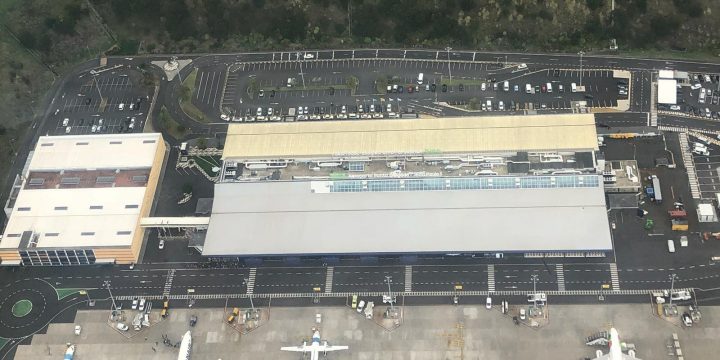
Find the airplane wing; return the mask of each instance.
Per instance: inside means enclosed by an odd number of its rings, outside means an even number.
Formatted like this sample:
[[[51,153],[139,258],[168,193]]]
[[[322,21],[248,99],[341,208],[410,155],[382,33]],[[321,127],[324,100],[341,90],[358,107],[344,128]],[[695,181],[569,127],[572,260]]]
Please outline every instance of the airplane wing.
[[[622,360],[643,360],[638,358],[637,358],[633,356],[628,356],[630,355],[623,354],[622,356]]]
[[[300,352],[305,352],[310,351],[304,346],[290,346],[288,347],[281,347],[281,351]]]
[[[324,349],[320,349],[320,351],[331,352],[329,351],[333,351],[346,350],[350,348],[347,346],[325,346]]]

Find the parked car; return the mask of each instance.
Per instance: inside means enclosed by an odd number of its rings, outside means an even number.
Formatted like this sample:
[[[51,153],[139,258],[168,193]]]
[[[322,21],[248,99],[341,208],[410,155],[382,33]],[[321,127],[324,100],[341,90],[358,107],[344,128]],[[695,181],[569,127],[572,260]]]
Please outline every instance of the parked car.
[[[136,310],[138,307],[138,301],[140,301],[136,298],[137,299],[133,299],[131,308],[132,310]]]
[[[75,325],[74,329],[74,333],[77,337],[78,336],[81,334],[82,329],[81,325]]]
[[[144,311],[145,307],[146,300],[143,298],[144,299],[140,299],[138,307],[138,311]]]
[[[165,240],[160,239],[158,247],[160,250],[164,249],[165,244]]]
[[[486,309],[490,310],[491,308],[492,310],[492,298],[488,296],[486,299]]]
[[[357,312],[360,313],[361,313],[365,305],[365,301],[361,299],[356,309]]]

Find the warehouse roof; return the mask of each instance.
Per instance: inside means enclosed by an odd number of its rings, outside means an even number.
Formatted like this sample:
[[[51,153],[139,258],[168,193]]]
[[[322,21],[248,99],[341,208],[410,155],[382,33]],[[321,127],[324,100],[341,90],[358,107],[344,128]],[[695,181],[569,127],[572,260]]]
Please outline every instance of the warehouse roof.
[[[677,80],[671,79],[658,79],[658,103],[663,104],[677,104]]]
[[[203,251],[203,255],[244,255],[251,256],[274,255],[339,254],[497,252],[610,250],[611,246],[602,180],[596,175],[558,175],[529,177],[447,178],[266,182],[216,184],[213,209]]]
[[[280,159],[327,156],[340,156],[386,154],[464,153],[515,151],[597,150],[594,114],[562,114],[552,115],[401,119],[355,121],[338,121],[291,123],[230,124],[222,158],[239,160],[252,159]]]
[[[13,210],[6,226],[0,248],[50,248],[127,246],[132,243],[146,196],[151,171],[162,138],[160,133],[142,134],[64,136],[42,136],[31,155],[28,168],[23,179],[23,186],[13,204]]]
[[[130,134],[79,135],[75,136],[44,136],[40,137],[29,167],[31,171],[51,170],[60,169],[66,170],[75,169],[118,169],[142,167],[150,167],[153,163],[158,142],[162,141],[160,133],[135,133]]]

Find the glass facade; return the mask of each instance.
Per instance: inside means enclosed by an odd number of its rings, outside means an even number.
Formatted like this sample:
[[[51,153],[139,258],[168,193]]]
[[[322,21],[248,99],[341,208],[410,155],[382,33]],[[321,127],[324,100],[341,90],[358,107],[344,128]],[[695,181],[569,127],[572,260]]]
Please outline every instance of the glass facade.
[[[52,266],[75,265],[85,265],[94,264],[96,259],[93,250],[79,250],[19,250],[23,265],[28,266]]]
[[[345,180],[338,180],[330,181],[329,192],[373,192],[406,191],[455,190],[529,189],[536,188],[579,188],[598,187],[600,183],[599,175],[548,175],[546,176],[496,176],[452,178],[423,178],[393,179]]]

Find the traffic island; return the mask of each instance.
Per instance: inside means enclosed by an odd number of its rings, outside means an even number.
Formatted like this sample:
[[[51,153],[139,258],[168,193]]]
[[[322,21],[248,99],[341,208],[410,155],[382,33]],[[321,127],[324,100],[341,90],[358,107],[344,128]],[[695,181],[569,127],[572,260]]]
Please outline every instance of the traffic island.
[[[11,311],[13,316],[20,318],[25,316],[29,314],[32,310],[33,306],[31,301],[26,299],[22,299],[22,300],[17,301],[12,307]]]
[[[701,313],[698,308],[697,304],[691,303],[694,298],[688,290],[673,291],[672,296],[666,291],[662,292],[652,293],[651,304],[652,304],[653,314],[661,319],[679,327],[691,327],[701,320]]]
[[[524,325],[534,329],[538,329],[548,325],[549,323],[549,312],[547,304],[540,304],[536,306],[522,304],[524,305],[507,305],[506,315],[511,317],[516,325]]]
[[[107,325],[115,331],[128,339],[130,339],[140,334],[145,333],[147,329],[159,323],[164,320],[159,311],[133,311],[135,310],[126,311],[121,309],[119,310],[112,310],[110,315],[107,321]]]

